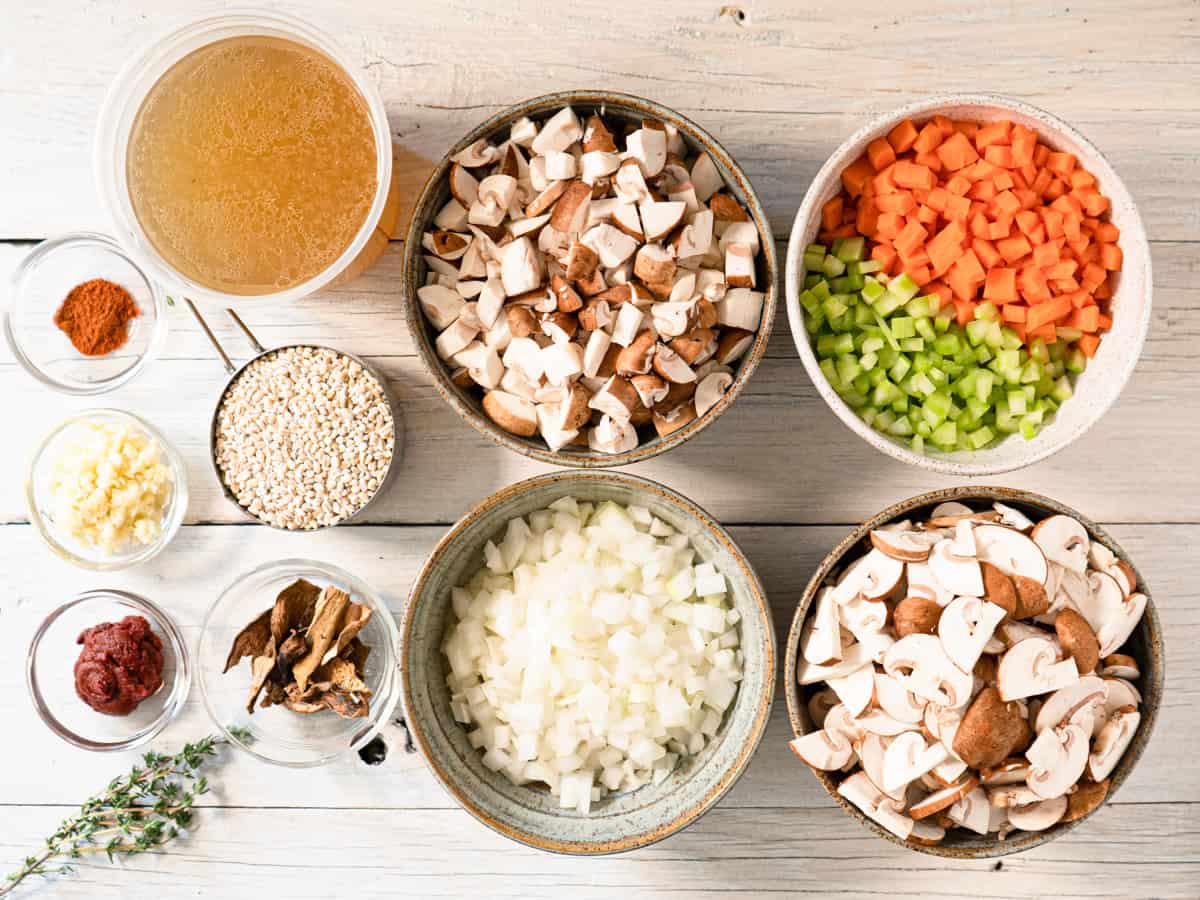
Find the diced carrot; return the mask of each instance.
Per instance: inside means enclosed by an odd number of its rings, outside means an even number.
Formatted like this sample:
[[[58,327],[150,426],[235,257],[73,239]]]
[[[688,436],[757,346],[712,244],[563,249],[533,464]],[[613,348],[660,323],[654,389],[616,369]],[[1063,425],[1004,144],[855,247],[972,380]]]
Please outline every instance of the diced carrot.
[[[1013,221],[1012,217],[1000,217],[990,223],[989,228],[989,238],[994,241],[1006,238],[1010,235],[1012,228]]]
[[[1001,120],[981,126],[975,136],[975,144],[979,152],[983,153],[986,147],[996,144],[1006,144],[1010,143],[1012,128],[1012,123],[1007,120]]]
[[[1058,178],[1053,178],[1042,194],[1045,199],[1053,201],[1066,194],[1066,187],[1065,182]]]
[[[868,187],[872,190],[875,196],[880,196],[895,192],[899,190],[894,181],[895,164],[886,167],[881,171],[875,174],[868,180],[864,190]]]
[[[906,215],[916,208],[916,202],[911,192],[904,190],[899,190],[891,193],[880,195],[874,200],[876,208],[881,212],[897,213],[901,215]]]
[[[1005,260],[1011,263],[1019,259],[1026,254],[1031,252],[1032,246],[1024,235],[1017,234],[1010,237],[1003,237],[996,241],[996,247]]]
[[[972,240],[971,246],[977,256],[985,267],[990,268],[1000,265],[1004,260],[990,240],[983,238],[977,237]]]
[[[936,179],[933,171],[926,166],[901,159],[896,162],[893,169],[893,179],[898,187],[931,190],[936,184]]]
[[[1058,261],[1059,257],[1057,249],[1051,244],[1042,244],[1033,248],[1033,263],[1040,268],[1045,268],[1053,265]]]
[[[980,157],[965,134],[953,130],[936,149],[936,153],[945,168],[949,170],[958,170],[975,162]]]
[[[1045,196],[1047,190],[1054,179],[1053,173],[1046,169],[1040,169],[1036,176],[1030,184],[1030,188],[1040,196]]]
[[[998,190],[993,180],[980,180],[975,182],[968,193],[968,196],[972,199],[986,202],[991,200],[997,195]]]
[[[1098,300],[1104,300],[1112,297],[1112,284],[1111,279],[1106,278],[1094,291],[1094,297]],[[1111,327],[1111,320],[1106,324],[1102,318],[1101,325],[1102,329]]]
[[[1010,178],[1013,184],[1009,187],[1025,190],[1029,189],[1029,181],[1020,169],[1011,169],[997,175],[996,178],[1000,178],[1001,174],[1006,175]]]
[[[1014,323],[1024,323],[1027,317],[1028,307],[1017,303],[1008,303],[1003,306],[1001,310],[1002,317],[1005,322]],[[986,295],[986,286],[985,288],[985,297]]]
[[[1105,243],[1099,245],[1100,249],[1100,263],[1107,271],[1117,271],[1121,269],[1123,261],[1123,253],[1118,245],[1114,243]]]
[[[1044,166],[1049,155],[1050,151],[1049,147],[1039,142],[1036,146],[1034,152],[1033,163],[1040,167]]]
[[[1072,292],[1061,295],[1060,299],[1069,301],[1074,309],[1078,309],[1093,304],[1092,296],[1085,290],[1077,290]]]
[[[957,268],[962,272],[962,276],[974,282],[982,282],[986,280],[987,272],[972,249],[968,249],[961,255],[953,268]]]
[[[1069,326],[1087,332],[1094,332],[1098,330],[1100,313],[1099,308],[1093,305],[1074,310],[1067,322]]]
[[[1055,322],[1068,316],[1072,310],[1071,303],[1060,298],[1056,298],[1030,307],[1026,319],[1026,327],[1030,330],[1035,330],[1046,324]]]
[[[1070,174],[1068,179],[1071,186],[1074,189],[1090,186],[1096,183],[1094,176],[1085,169],[1075,169]]]
[[[1070,242],[1076,242],[1084,239],[1081,233],[1081,218],[1073,213],[1064,214],[1062,225],[1064,237]]]
[[[1105,279],[1106,275],[1106,271],[1100,264],[1093,262],[1089,262],[1084,265],[1079,278],[1082,287],[1086,290],[1091,291]]]
[[[896,154],[901,154],[911,149],[918,136],[918,132],[912,120],[907,119],[892,128],[887,137],[889,143]]]
[[[1072,260],[1066,259],[1057,262],[1047,267],[1045,271],[1048,279],[1064,279],[1073,277],[1078,267],[1078,263]]]
[[[906,223],[904,217],[898,213],[887,212],[879,215],[877,219],[875,234],[880,237],[890,239],[894,239],[903,229]]]
[[[1031,186],[1040,170],[1031,162],[1010,171],[1019,172],[1028,185]]]
[[[1012,155],[1014,166],[1024,167],[1034,163],[1034,153],[1037,142],[1036,134],[1032,130],[1017,124],[1012,130],[1011,142],[1012,146]]]
[[[1063,236],[1063,217],[1061,213],[1055,210],[1043,207],[1039,211],[1047,232],[1048,238],[1053,239]]]
[[[983,295],[985,299],[1003,303],[1012,303],[1017,300],[1016,277],[1016,270],[1010,268],[994,267],[987,272]]]
[[[924,295],[937,295],[941,305],[950,302],[952,296],[952,292],[948,286],[943,282],[935,279],[924,286]]]
[[[919,165],[925,166],[935,173],[939,173],[943,171],[944,167],[941,160],[934,151],[927,153],[915,153],[912,161]]]
[[[1020,201],[1012,191],[1002,191],[993,199],[993,205],[1000,215],[1011,217],[1015,216],[1015,213],[1021,209],[1021,205]]]
[[[860,234],[869,235],[876,232],[879,214],[878,208],[872,199],[864,197],[857,209],[855,217],[852,221],[855,229]]]
[[[1040,223],[1040,216],[1031,210],[1021,210],[1014,216],[1017,226],[1021,232],[1028,237]]]
[[[948,219],[956,219],[965,222],[969,217],[971,210],[971,201],[964,197],[954,195],[950,195],[946,204],[946,209],[943,214]]]
[[[1066,152],[1050,152],[1047,157],[1046,166],[1048,168],[1057,175],[1065,178],[1074,170],[1076,162],[1074,155]]]
[[[1010,146],[996,144],[992,144],[985,149],[984,156],[986,160],[994,165],[1005,168],[1011,168],[1013,164],[1012,154]]]
[[[969,279],[962,271],[958,269],[956,265],[948,274],[946,280],[957,299],[967,301],[973,300],[978,292],[979,282]]]
[[[1027,338],[1031,340],[1040,338],[1045,344],[1053,344],[1057,342],[1057,338],[1056,329],[1054,323],[1048,323],[1036,329],[1027,332]]]
[[[928,265],[922,265],[907,270],[907,273],[917,285],[922,287],[932,280],[932,275]]]
[[[897,255],[895,250],[891,245],[880,243],[873,247],[871,253],[871,259],[879,261],[885,269],[888,269],[896,259]]]
[[[938,114],[933,116],[931,122],[939,128],[944,138],[948,137],[954,133],[954,123],[948,117]]]
[[[916,215],[917,220],[924,225],[932,225],[936,223],[939,217],[938,211],[927,205],[923,204],[917,208]]]
[[[860,195],[866,182],[873,174],[874,170],[867,158],[862,156],[843,171],[841,177],[842,182],[847,191],[853,196]]]
[[[869,143],[867,149],[867,156],[876,172],[880,171],[896,160],[896,154],[887,139],[879,138]]]
[[[1018,289],[1026,300],[1032,304],[1050,300],[1052,295],[1049,285],[1042,271],[1033,265],[1025,265],[1020,270],[1018,276]]]
[[[1112,223],[1102,222],[1095,227],[1092,237],[1096,241],[1102,243],[1114,243],[1119,239],[1120,233],[1119,228]]]
[[[893,243],[898,252],[906,255],[910,254],[925,242],[927,236],[925,230],[919,223],[909,222],[894,239]]]
[[[898,251],[898,258],[904,270],[908,270],[923,265],[929,265],[930,261],[924,245],[920,245],[910,253],[906,253]]]
[[[831,230],[842,223],[843,199],[840,194],[827,201],[822,207],[822,226],[828,230]]]
[[[1098,216],[1102,214],[1109,208],[1110,202],[1108,197],[1098,193],[1088,195],[1084,208],[1089,216]]]
[[[1047,280],[1052,292],[1059,294],[1069,294],[1079,290],[1080,286],[1078,282],[1072,277],[1058,279],[1052,278],[1047,275]]]
[[[974,237],[985,239],[989,237],[989,226],[990,224],[985,215],[981,213],[974,213],[970,218],[970,232]]]
[[[1015,182],[1012,174],[1008,169],[997,173],[992,179],[992,182],[995,186],[998,192],[1008,190],[1015,186]]]
[[[920,131],[912,148],[917,154],[932,153],[942,141],[944,136],[942,131],[938,125],[930,120]]]
[[[925,205],[940,213],[944,212],[946,208],[946,202],[950,195],[948,191],[942,187],[936,187],[930,191],[925,203]]]
[[[964,176],[960,174],[955,174],[946,182],[946,189],[952,194],[959,196],[965,196],[972,186],[972,182]]]
[[[968,236],[965,229],[960,222],[951,221],[938,232],[928,243],[931,256],[934,260],[935,265],[938,265],[938,258],[944,256],[947,252],[956,249],[951,262],[957,259],[962,252],[962,244]]]
[[[1084,354],[1088,358],[1093,358],[1098,350],[1100,339],[1098,335],[1090,334],[1085,334],[1076,341],[1076,345]]]
[[[975,304],[968,299],[956,299],[953,300],[956,312],[956,321],[960,326],[964,326],[974,318],[974,314]]]
[[[955,121],[953,124],[954,130],[963,134],[969,139],[973,139],[977,133],[980,127],[979,123],[968,121]]]

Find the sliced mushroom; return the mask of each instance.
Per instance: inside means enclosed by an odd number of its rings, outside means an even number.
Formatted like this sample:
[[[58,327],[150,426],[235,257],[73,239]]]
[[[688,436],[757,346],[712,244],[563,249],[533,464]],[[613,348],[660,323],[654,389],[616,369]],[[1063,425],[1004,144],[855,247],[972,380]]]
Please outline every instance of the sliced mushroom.
[[[508,432],[523,437],[532,437],[538,431],[538,421],[534,404],[523,398],[497,389],[485,394],[482,405],[485,412],[495,423]]]
[[[652,364],[655,372],[667,381],[678,384],[690,383],[696,381],[696,373],[675,351],[659,343],[655,349]]]
[[[821,771],[831,771],[839,769],[851,761],[854,753],[851,743],[846,737],[838,732],[831,733],[824,730],[817,730],[792,740],[788,745],[792,752],[808,765]]]
[[[1099,672],[1101,676],[1135,680],[1140,677],[1140,669],[1136,660],[1131,656],[1124,654],[1110,654],[1104,658],[1102,667]]]
[[[530,144],[532,152],[542,157],[552,150],[564,151],[582,138],[583,130],[575,113],[570,107],[565,107],[544,123]]]
[[[1043,799],[1051,799],[1062,796],[1080,779],[1088,762],[1090,734],[1078,725],[1070,724],[1062,727],[1047,729],[1041,732],[1025,754],[1032,765],[1026,782],[1031,790]]]
[[[1038,522],[1032,530],[1031,537],[1043,551],[1047,559],[1079,574],[1086,572],[1090,541],[1087,532],[1083,525],[1072,517],[1060,514],[1051,516]]]
[[[814,602],[815,606],[813,615],[809,616],[805,623],[801,638],[801,654],[806,661],[818,665],[827,665],[842,659],[842,651],[838,607],[831,595],[831,589],[827,587],[819,591]]]
[[[872,666],[865,666],[846,676],[827,680],[828,684],[851,715],[857,718],[862,726],[867,730],[876,733],[863,715],[871,703],[874,692],[874,671]]]
[[[571,181],[555,205],[549,223],[550,227],[565,233],[579,233],[586,227],[588,207],[591,201],[591,186],[583,181]]]
[[[695,401],[697,417],[702,416],[715,406],[730,388],[733,382],[733,377],[727,372],[715,372],[700,380],[697,386]]]
[[[970,697],[974,681],[970,674],[959,669],[946,655],[938,638],[922,634],[912,634],[897,641],[885,651],[883,662],[885,672],[897,680],[904,689],[940,706],[953,708],[963,705]]]
[[[602,452],[613,454],[627,452],[636,448],[638,442],[636,429],[627,421],[623,421],[606,415],[588,432],[588,444],[591,449]]]
[[[1096,714],[1103,708],[1107,695],[1105,684],[1101,679],[1091,675],[1085,675],[1072,685],[1058,690],[1043,703],[1035,719],[1035,729],[1039,732],[1068,724],[1079,724],[1091,735]]]
[[[449,176],[449,189],[454,199],[463,209],[468,211],[478,198],[479,181],[461,164],[456,162],[451,165]]]
[[[1001,658],[997,671],[997,687],[1002,698],[1008,701],[1050,692],[1073,684],[1079,680],[1079,674],[1074,661],[1070,659],[1060,660],[1056,648],[1051,641],[1041,638],[1029,638],[1014,644]]]
[[[441,285],[424,285],[417,289],[418,300],[423,311],[435,328],[443,330],[449,327],[460,315],[465,305],[465,300],[456,291]]]
[[[1078,820],[1088,815],[1101,806],[1107,795],[1111,783],[1106,779],[1099,782],[1093,782],[1081,781],[1067,797],[1068,801],[1068,809],[1060,821],[1069,822]]]
[[[1140,713],[1135,710],[1126,710],[1117,713],[1106,723],[1095,738],[1088,764],[1089,773],[1093,781],[1103,781],[1108,778],[1133,739],[1141,720]]]
[[[948,817],[956,824],[982,835],[988,834],[991,815],[991,807],[986,793],[982,788],[976,787],[953,803],[947,810]]]
[[[983,523],[975,526],[974,533],[979,560],[991,563],[1010,576],[1021,576],[1030,578],[1045,586],[1049,573],[1046,557],[1038,545],[1030,538],[1020,532],[1002,525]]]
[[[978,787],[979,783],[978,778],[972,775],[965,775],[960,781],[933,793],[924,798],[910,808],[909,813],[912,818],[920,820],[947,809]]]
[[[924,532],[908,531],[892,531],[877,529],[869,533],[872,546],[891,558],[904,562],[922,562],[926,560],[937,538]]]
[[[716,304],[717,308],[718,322],[722,325],[751,332],[757,331],[760,323],[765,294],[745,287],[728,289],[722,299]]]
[[[626,139],[627,155],[636,160],[644,178],[651,178],[659,174],[666,163],[667,151],[667,137],[665,131],[644,127],[629,134]]]
[[[980,563],[973,558],[963,558],[954,554],[954,539],[943,539],[934,545],[930,553],[928,563],[933,576],[947,590],[958,596],[982,597],[984,588]]]
[[[1023,806],[1008,807],[1008,821],[1016,829],[1033,832],[1045,830],[1060,821],[1067,811],[1068,803],[1065,796]]]
[[[946,606],[939,619],[938,634],[947,656],[964,672],[972,671],[996,627],[1007,613],[1003,608],[975,597],[963,596],[956,599]]]

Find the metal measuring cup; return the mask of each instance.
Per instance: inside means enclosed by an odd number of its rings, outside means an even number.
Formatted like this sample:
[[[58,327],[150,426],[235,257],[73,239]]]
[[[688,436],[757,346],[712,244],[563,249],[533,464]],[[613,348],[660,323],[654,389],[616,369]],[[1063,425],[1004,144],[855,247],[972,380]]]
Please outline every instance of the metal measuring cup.
[[[209,461],[223,496],[251,520],[280,531],[309,533],[356,521],[384,493],[394,478],[403,449],[403,428],[400,407],[383,374],[374,366],[356,355],[327,345],[312,343],[295,343],[269,349],[264,348],[237,313],[227,308],[226,313],[246,337],[254,351],[254,355],[240,366],[235,365],[191,299],[183,298],[191,313],[220,358],[229,376],[214,407],[209,427]],[[326,350],[356,362],[378,383],[387,401],[393,424],[393,448],[386,472],[372,496],[351,515],[328,524],[308,529],[285,528],[262,520],[241,504],[227,485],[217,461],[217,418],[230,389],[242,372],[265,356],[294,347],[299,347]]]

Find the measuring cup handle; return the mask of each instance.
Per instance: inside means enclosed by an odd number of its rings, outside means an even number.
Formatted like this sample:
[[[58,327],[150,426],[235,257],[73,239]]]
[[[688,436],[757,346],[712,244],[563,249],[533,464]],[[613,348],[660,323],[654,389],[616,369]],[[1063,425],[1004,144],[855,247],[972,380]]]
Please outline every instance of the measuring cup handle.
[[[208,340],[220,357],[227,372],[232,375],[237,369],[209,327],[207,323],[194,304],[190,299],[184,298],[189,310],[200,326]]]
[[[227,308],[226,312],[240,329],[249,341],[257,354],[265,353],[265,349],[260,343],[240,317],[233,309]]]

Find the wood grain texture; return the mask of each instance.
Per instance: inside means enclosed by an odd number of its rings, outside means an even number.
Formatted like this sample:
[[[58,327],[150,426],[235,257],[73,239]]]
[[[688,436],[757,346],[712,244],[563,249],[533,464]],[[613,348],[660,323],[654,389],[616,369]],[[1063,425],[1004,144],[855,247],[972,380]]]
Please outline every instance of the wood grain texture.
[[[303,776],[233,755],[222,767],[192,835],[172,849],[113,866],[91,860],[77,875],[18,893],[36,898],[325,897],[648,898],[799,895],[845,898],[1200,898],[1200,777],[1193,758],[1200,733],[1200,512],[1200,205],[1200,8],[1194,0],[978,3],[805,4],[777,1],[645,3],[634,0],[488,3],[453,0],[431,6],[375,0],[266,0],[329,31],[380,87],[397,145],[402,232],[413,193],[444,149],[483,118],[522,98],[564,88],[600,87],[640,94],[675,108],[710,130],[745,168],[767,208],[781,250],[810,179],[833,150],[871,116],[932,92],[970,89],[1018,96],[1073,123],[1105,153],[1137,199],[1152,242],[1155,288],[1153,321],[1143,357],[1119,403],[1081,442],[1040,465],[990,481],[1049,494],[1108,524],[1150,583],[1167,636],[1167,689],[1155,739],[1116,801],[1071,836],[1004,862],[954,863],[905,852],[872,836],[843,814],[785,748],[790,731],[779,699],[760,751],[734,790],[696,826],[661,844],[621,858],[584,860],[543,855],[500,839],[454,806],[391,724],[386,762],[369,768],[352,755]],[[248,525],[219,495],[206,455],[207,421],[225,375],[199,330],[180,306],[171,310],[164,354],[133,384],[90,404],[47,393],[0,351],[0,401],[9,421],[0,450],[0,652],[9,663],[0,674],[0,872],[31,849],[79,801],[132,762],[136,754],[89,754],[54,739],[32,711],[20,668],[32,630],[51,608],[82,589],[124,586],[161,602],[176,616],[192,649],[206,607],[231,578],[266,560],[303,555],[340,564],[375,585],[399,614],[416,571],[446,526],[489,492],[547,468],[495,447],[459,420],[430,385],[406,329],[399,291],[401,244],[393,241],[368,275],[294,306],[245,314],[264,345],[320,340],[366,356],[384,369],[403,406],[407,436],[401,475],[365,525],[297,536]],[[676,452],[633,469],[683,491],[727,524],[763,577],[781,636],[812,569],[849,527],[904,496],[956,482],[902,466],[857,440],[826,408],[802,370],[782,310],[765,361],[737,404],[715,425]],[[90,148],[99,103],[120,65],[153,37],[219,6],[182,0],[48,0],[4,9],[0,54],[0,285],[36,239],[105,224],[92,183]],[[67,412],[100,403],[137,411],[161,427],[186,457],[192,496],[187,525],[164,555],[134,572],[100,576],[72,569],[42,548],[27,521],[21,486],[29,450]],[[213,729],[195,690],[182,715],[157,744],[165,751]],[[211,321],[236,357],[249,350],[220,316]]]

